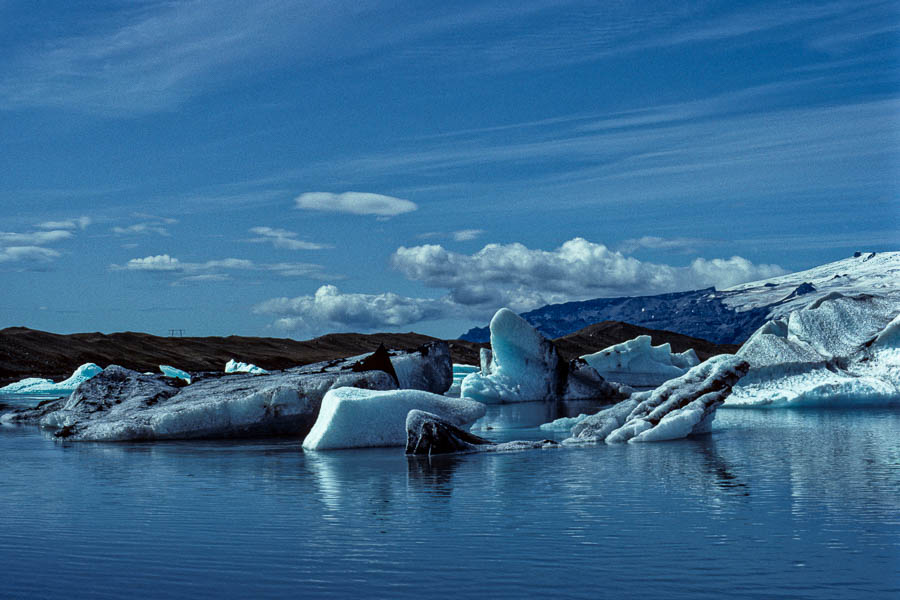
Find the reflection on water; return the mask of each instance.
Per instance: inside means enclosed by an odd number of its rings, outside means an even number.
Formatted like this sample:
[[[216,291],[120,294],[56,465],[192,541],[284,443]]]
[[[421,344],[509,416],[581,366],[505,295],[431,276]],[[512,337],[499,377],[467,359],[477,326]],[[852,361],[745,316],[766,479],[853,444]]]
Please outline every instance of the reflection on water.
[[[738,598],[894,598],[900,588],[896,567],[900,558],[900,414],[896,411],[772,411],[730,410],[719,415],[711,435],[667,443],[585,447],[443,457],[405,457],[400,448],[303,453],[297,441],[83,444],[52,442],[28,427],[0,427],[0,560],[4,566],[0,597],[119,597],[123,595],[207,598],[354,597],[421,598],[424,589],[461,598],[518,598],[539,595],[586,598],[635,595],[670,598],[719,598],[724,590]],[[481,434],[497,439],[540,439],[546,432],[524,428],[511,431],[487,430]]]

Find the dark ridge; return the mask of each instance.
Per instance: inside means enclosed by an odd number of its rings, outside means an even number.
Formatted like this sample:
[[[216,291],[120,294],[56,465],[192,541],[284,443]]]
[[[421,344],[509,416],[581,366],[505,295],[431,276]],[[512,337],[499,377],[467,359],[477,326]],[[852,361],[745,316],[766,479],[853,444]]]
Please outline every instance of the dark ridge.
[[[306,341],[286,339],[231,336],[225,337],[162,337],[143,333],[129,332],[106,334],[99,333],[57,334],[20,327],[0,329],[0,386],[29,377],[39,377],[60,380],[69,376],[80,365],[91,361],[103,367],[116,364],[142,372],[147,371],[158,372],[159,364],[167,364],[192,372],[210,371],[221,372],[230,358],[252,363],[268,370],[276,370],[373,352],[382,344],[387,348],[413,351],[436,338],[416,333],[330,334]],[[454,362],[478,365],[481,345],[459,340],[450,340],[451,358]]]
[[[693,348],[701,362],[715,355],[736,352],[741,346],[730,344],[718,344],[702,339],[664,330],[656,330],[617,321],[604,321],[589,326],[567,335],[553,340],[561,356],[568,360],[586,354],[592,353],[642,335],[650,335],[653,346],[669,342],[673,352],[679,353]]]

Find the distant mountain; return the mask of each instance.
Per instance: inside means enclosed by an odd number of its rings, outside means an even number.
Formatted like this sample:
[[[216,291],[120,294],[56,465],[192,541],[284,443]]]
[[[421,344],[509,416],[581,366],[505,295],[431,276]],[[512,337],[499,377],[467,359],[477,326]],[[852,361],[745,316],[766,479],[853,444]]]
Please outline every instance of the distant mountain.
[[[864,253],[858,252],[852,257],[803,271],[720,290],[714,288],[649,296],[605,298],[545,306],[520,315],[548,338],[559,338],[601,321],[614,320],[650,328],[671,331],[723,344],[740,344],[768,319],[776,318],[833,292],[845,294],[876,294],[896,299],[900,311],[900,252]],[[489,329],[484,327],[470,329],[460,339],[475,342],[489,341]]]

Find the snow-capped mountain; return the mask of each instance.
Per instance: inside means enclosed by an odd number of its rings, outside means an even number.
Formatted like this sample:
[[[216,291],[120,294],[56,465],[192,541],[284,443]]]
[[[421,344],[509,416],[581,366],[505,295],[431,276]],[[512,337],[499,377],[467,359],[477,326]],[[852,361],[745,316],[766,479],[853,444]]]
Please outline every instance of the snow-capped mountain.
[[[834,292],[847,295],[864,293],[884,296],[896,302],[900,312],[900,251],[875,253],[856,252],[852,257],[803,271],[764,280],[742,284],[723,290],[707,289],[639,297],[605,298],[545,306],[520,315],[548,338],[559,337],[604,320],[616,320],[655,329],[662,329],[706,339],[718,343],[742,343],[767,320],[781,317],[792,311]],[[472,328],[462,336],[463,340],[482,342],[489,341],[489,330],[485,328]]]

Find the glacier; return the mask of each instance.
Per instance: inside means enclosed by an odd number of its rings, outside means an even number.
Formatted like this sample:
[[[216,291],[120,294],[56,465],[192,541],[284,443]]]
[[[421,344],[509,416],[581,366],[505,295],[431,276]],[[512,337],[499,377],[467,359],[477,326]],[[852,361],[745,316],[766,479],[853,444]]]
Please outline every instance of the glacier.
[[[673,353],[670,344],[666,343],[659,346],[652,346],[651,336],[643,335],[627,341],[581,357],[602,376],[608,380],[638,388],[657,387],[669,379],[682,375],[700,362],[693,348],[681,353]]]
[[[488,404],[496,404],[538,401],[558,401],[607,398],[616,399],[623,395],[623,390],[609,383],[582,358],[567,362],[560,357],[554,345],[514,312],[505,307],[496,312],[490,323],[491,353],[482,353],[482,366],[480,370],[467,375],[461,382],[461,397],[475,400]]]
[[[485,414],[486,408],[483,404],[468,400],[451,398],[419,390],[390,390],[386,391],[366,390],[346,387],[329,391],[325,394],[317,420],[301,445],[307,450],[322,450],[373,447],[404,446],[407,439],[405,424],[409,412],[413,410],[423,410],[436,414],[457,426],[469,425]]]
[[[734,386],[750,369],[749,363],[736,355],[718,355],[692,368],[685,374],[670,380],[654,390],[634,394],[628,399],[600,412],[583,419],[572,428],[571,437],[564,440],[563,444],[643,442],[672,440],[709,432],[717,408],[722,405]]]
[[[858,406],[900,403],[900,338],[897,333],[898,305],[893,299],[865,294],[850,296],[832,293],[788,314],[783,318],[769,321],[754,333],[738,352],[752,367],[749,373],[734,389],[726,406],[783,407],[853,405]]]
[[[225,373],[247,373],[259,375],[269,374],[269,371],[250,363],[241,362],[231,359],[226,364],[225,369]]]
[[[27,378],[0,388],[0,393],[7,394],[50,394],[63,393],[68,394],[75,390],[79,385],[103,371],[101,367],[93,363],[85,363],[77,368],[69,378],[57,383],[49,379],[35,378]]]

